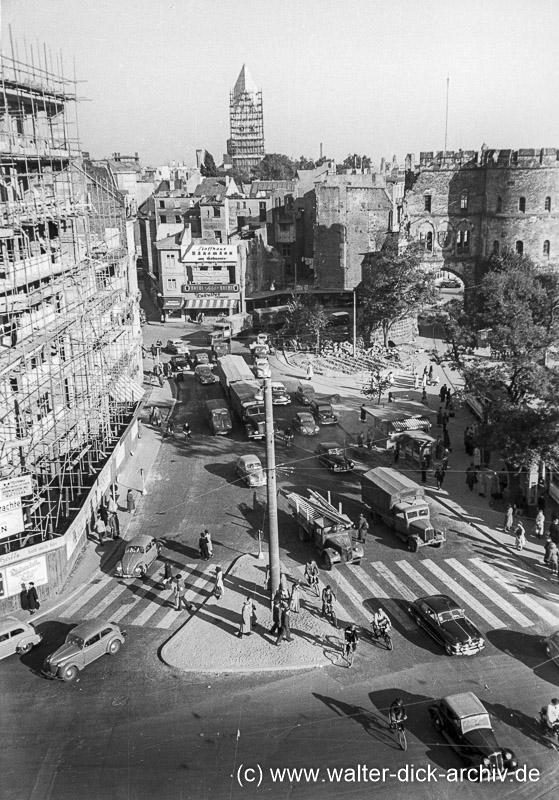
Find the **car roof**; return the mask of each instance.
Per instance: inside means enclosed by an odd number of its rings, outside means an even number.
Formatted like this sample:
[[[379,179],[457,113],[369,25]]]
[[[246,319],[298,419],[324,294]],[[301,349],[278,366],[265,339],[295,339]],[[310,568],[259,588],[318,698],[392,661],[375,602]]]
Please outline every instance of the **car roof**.
[[[457,602],[447,595],[433,595],[421,598],[416,602],[424,602],[430,606],[435,613],[456,609],[461,607]]]
[[[296,417],[306,419],[310,418],[314,423],[314,419],[312,418],[312,414],[308,411],[300,411],[302,412],[297,412]]]
[[[239,457],[237,463],[242,465],[246,465],[247,463],[252,462],[252,463],[257,462],[261,464],[260,458],[256,455],[248,454],[250,455],[244,455]]]
[[[488,714],[487,710],[477,696],[472,692],[466,692],[448,696],[442,699],[458,718],[463,718],[473,716],[481,713]]]
[[[174,344],[178,343],[181,344],[185,344],[181,338],[174,338],[172,339],[168,339],[168,342],[170,342]]]
[[[339,443],[335,442],[321,442],[319,446],[326,449],[330,449],[334,448],[339,449],[342,447]]]
[[[70,633],[75,634],[84,639],[87,639],[103,630],[109,626],[113,626],[116,624],[103,620],[93,620],[91,621],[87,621],[80,624],[71,630]]]
[[[299,383],[297,387],[298,392],[300,390],[304,392],[305,393],[309,391],[315,392],[314,388],[311,384],[305,383],[307,384]]]
[[[282,382],[276,381],[272,381],[271,383],[272,389],[275,388],[279,388],[284,389],[286,388],[284,384]]]
[[[20,620],[16,617],[10,615],[5,617],[0,620],[0,632],[2,632],[10,630],[17,625],[21,625],[24,627],[30,627],[30,623]]]
[[[139,546],[145,546],[155,538],[151,535],[145,534],[136,534],[132,539],[126,542],[126,546],[130,545]]]

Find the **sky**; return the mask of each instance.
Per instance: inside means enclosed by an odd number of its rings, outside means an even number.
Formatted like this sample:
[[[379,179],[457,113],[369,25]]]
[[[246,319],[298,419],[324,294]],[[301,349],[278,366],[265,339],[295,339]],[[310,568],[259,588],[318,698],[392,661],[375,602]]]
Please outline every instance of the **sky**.
[[[559,0],[284,0],[1,0],[3,54],[11,55],[10,31],[20,59],[45,47],[55,65],[62,55],[65,75],[78,78],[79,137],[83,148],[95,158],[138,152],[143,166],[178,162],[195,163],[195,149],[206,148],[220,164],[229,134],[229,95],[244,62],[263,93],[265,152],[319,158],[321,142],[324,155],[341,162],[350,152],[369,156],[377,166],[382,156],[402,162],[407,153],[444,150],[447,89],[449,85],[447,149],[512,148],[559,147],[559,59],[557,55]]]

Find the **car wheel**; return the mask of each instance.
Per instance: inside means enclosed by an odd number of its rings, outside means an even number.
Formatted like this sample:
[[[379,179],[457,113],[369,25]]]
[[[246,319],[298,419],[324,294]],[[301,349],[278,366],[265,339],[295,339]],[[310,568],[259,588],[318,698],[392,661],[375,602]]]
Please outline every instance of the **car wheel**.
[[[18,653],[21,654],[25,654],[31,651],[33,645],[30,641],[18,647]]]
[[[450,656],[454,655],[454,653],[450,645],[446,644],[445,647],[445,651],[448,656]]]
[[[121,642],[117,639],[113,639],[109,644],[107,651],[109,655],[116,655],[119,651],[121,647]]]
[[[138,568],[138,575],[140,578],[144,578],[146,574],[147,570],[145,565],[141,564]]]
[[[552,650],[549,644],[546,644],[545,647],[545,652],[548,657],[551,658],[553,654],[552,651]]]
[[[419,543],[417,538],[415,537],[410,537],[408,540],[408,549],[412,552],[417,552],[419,548]]]
[[[325,552],[322,557],[322,562],[323,568],[327,570],[331,570],[333,565],[329,553]]]
[[[71,665],[64,668],[61,674],[63,681],[68,682],[74,681],[77,678],[79,671],[77,667],[73,665]]]

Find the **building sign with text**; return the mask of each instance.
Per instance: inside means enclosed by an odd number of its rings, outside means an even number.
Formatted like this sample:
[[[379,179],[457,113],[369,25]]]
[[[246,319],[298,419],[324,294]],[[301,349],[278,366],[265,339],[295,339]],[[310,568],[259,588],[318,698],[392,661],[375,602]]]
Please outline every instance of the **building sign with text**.
[[[194,265],[206,263],[224,263],[237,264],[237,245],[199,245],[193,244],[188,249],[182,259],[183,263]]]
[[[6,596],[13,596],[19,594],[32,580],[36,587],[47,584],[48,580],[46,558],[45,556],[38,556],[38,557],[19,562],[9,566],[4,569],[4,590]]]
[[[32,488],[31,475],[27,474],[3,480],[0,480],[0,502],[27,495],[32,494]]]
[[[0,502],[0,540],[24,531],[24,523],[21,498],[20,497]]]
[[[207,294],[208,296],[223,293],[237,293],[241,290],[238,284],[212,284],[190,283],[182,286],[181,288],[182,292],[186,294],[190,293]]]

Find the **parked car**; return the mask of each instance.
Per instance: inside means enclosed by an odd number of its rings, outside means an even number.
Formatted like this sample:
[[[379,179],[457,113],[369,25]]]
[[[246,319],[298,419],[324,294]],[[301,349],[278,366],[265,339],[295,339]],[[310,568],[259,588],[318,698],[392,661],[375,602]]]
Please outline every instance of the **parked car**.
[[[309,405],[314,400],[315,396],[315,390],[311,384],[307,383],[299,383],[296,389],[295,395],[295,399],[303,405]]]
[[[117,563],[115,573],[116,577],[133,578],[145,576],[149,567],[157,558],[161,550],[161,543],[152,536],[147,534],[136,534],[127,544],[121,561]]]
[[[303,435],[314,435],[319,433],[320,429],[311,413],[307,411],[299,412],[292,418],[292,426],[295,432],[297,432]]]
[[[429,708],[429,713],[435,727],[464,761],[468,765],[478,773],[473,778],[484,778],[483,767],[487,770],[486,776],[490,779],[493,771],[512,770],[517,769],[518,761],[514,753],[510,748],[500,748],[493,730],[489,714],[479,698],[470,691],[445,697]]]
[[[28,652],[42,640],[42,635],[35,630],[34,626],[30,623],[21,621],[13,616],[8,616],[0,620],[0,660],[9,656],[15,653],[19,654],[23,654]]]
[[[334,413],[332,406],[328,403],[315,399],[310,402],[310,411],[316,420],[321,425],[325,425],[336,424],[338,421],[338,417]]]
[[[172,372],[176,375],[176,380],[183,380],[185,374],[190,372],[190,363],[187,357],[182,355],[177,356],[172,356],[169,362],[171,367]]]
[[[186,342],[178,338],[173,339],[168,340],[165,348],[168,353],[178,355],[189,355],[190,351],[188,346]]]
[[[203,385],[212,384],[218,381],[218,377],[213,374],[211,365],[207,364],[201,364],[195,367],[194,374],[195,379]]]
[[[265,358],[260,357],[255,360],[255,363],[252,369],[254,373],[256,378],[261,379],[267,378],[271,378],[271,369],[268,360]]]
[[[230,354],[231,350],[229,342],[222,340],[213,343],[211,350],[212,350],[212,360],[216,361],[223,356]]]
[[[205,351],[198,351],[190,358],[191,364],[194,368],[201,365],[208,365],[210,362],[209,354]]]
[[[559,668],[559,631],[556,631],[547,637],[542,642],[546,654]]]
[[[266,485],[267,481],[267,476],[263,469],[260,459],[254,455],[245,455],[238,458],[236,465],[236,471],[248,487],[253,487]]]
[[[353,470],[355,465],[353,461],[347,458],[343,448],[335,442],[322,442],[316,448],[315,453],[320,463],[329,468],[333,472],[347,472]]]
[[[408,610],[413,620],[443,647],[448,655],[472,655],[484,649],[485,643],[482,634],[472,622],[466,617],[465,612],[456,601],[445,595],[434,595],[417,599],[409,606]]]
[[[66,682],[73,681],[84,667],[106,654],[113,655],[117,654],[125,640],[126,632],[120,629],[118,625],[111,622],[99,621],[87,621],[74,628],[69,632],[63,645],[45,659],[42,670],[42,674],[49,678],[57,678]]]
[[[275,381],[271,382],[272,396],[272,405],[286,405],[291,403],[291,399],[288,391],[283,383]],[[255,399],[261,401],[264,399],[264,386],[255,394]]]
[[[256,363],[257,359],[262,358],[267,358],[269,354],[269,348],[268,344],[264,344],[258,343],[250,346],[251,354],[252,352],[253,363]]]
[[[460,289],[462,285],[459,280],[444,280],[437,286],[442,289]]]

